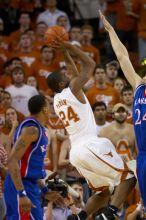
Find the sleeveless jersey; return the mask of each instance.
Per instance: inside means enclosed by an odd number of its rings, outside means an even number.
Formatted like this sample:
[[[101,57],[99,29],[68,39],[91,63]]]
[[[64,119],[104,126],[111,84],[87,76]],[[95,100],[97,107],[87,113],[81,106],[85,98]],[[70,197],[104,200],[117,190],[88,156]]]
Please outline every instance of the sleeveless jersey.
[[[21,177],[23,178],[27,178],[33,180],[41,179],[45,177],[46,175],[46,173],[44,165],[44,159],[46,152],[48,144],[48,138],[46,134],[45,129],[43,126],[41,126],[39,122],[33,118],[27,118],[19,125],[15,133],[14,138],[14,144],[20,135],[21,133],[21,132],[24,127],[34,126],[38,128],[39,132],[39,137],[37,141],[32,143],[27,149],[20,161],[20,167]]]
[[[135,132],[137,144],[139,151],[146,151],[146,85],[142,84],[138,86],[135,92],[133,107],[133,120]]]
[[[54,98],[54,107],[55,111],[58,116],[62,121],[70,137],[71,142],[77,140],[86,138],[87,135],[96,136],[96,124],[92,110],[90,105],[86,97],[85,96],[86,103],[84,104],[82,103],[74,96],[69,87],[64,89],[63,89],[61,93],[56,94]]]

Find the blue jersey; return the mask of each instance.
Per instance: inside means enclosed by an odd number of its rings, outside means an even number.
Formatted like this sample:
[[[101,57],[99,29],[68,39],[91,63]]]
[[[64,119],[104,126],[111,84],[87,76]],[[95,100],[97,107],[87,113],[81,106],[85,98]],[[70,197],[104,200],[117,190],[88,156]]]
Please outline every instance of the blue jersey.
[[[32,143],[27,149],[22,158],[21,157],[20,165],[21,177],[23,178],[27,178],[33,180],[41,179],[45,177],[46,175],[44,164],[44,158],[46,153],[48,142],[48,137],[47,137],[45,128],[42,126],[40,124],[36,119],[32,118],[28,118],[22,122],[18,127],[15,133],[14,138],[14,143],[15,143],[21,133],[22,129],[25,127],[34,126],[38,128],[39,132],[39,137],[37,141]]]
[[[139,151],[146,151],[146,85],[144,84],[142,84],[138,86],[135,92],[133,107],[133,120],[135,132],[137,144]]]

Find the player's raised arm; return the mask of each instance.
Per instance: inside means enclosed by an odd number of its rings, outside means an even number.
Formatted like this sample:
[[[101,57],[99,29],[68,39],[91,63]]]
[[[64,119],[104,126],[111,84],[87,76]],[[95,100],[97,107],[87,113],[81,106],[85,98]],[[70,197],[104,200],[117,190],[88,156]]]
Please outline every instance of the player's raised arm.
[[[64,42],[59,39],[56,40],[52,46],[53,47],[56,49],[61,49],[63,53],[68,70],[72,75],[72,78],[70,82],[70,87],[73,93],[76,93],[81,90],[83,86],[90,78],[93,72],[95,67],[95,63],[91,58],[78,48],[70,43],[68,42]],[[71,56],[73,56],[77,57],[80,61],[81,65],[81,69],[80,73],[79,73],[73,60]]]
[[[106,19],[104,15],[99,11],[100,15],[100,17],[106,30],[109,34],[109,35],[113,49],[116,55],[121,67],[126,78],[134,89],[142,82],[142,80],[135,71],[133,67],[129,58],[128,52],[126,48],[121,42],[118,37],[114,29]]]
[[[75,93],[81,90],[84,85],[90,78],[93,73],[93,72],[95,68],[95,63],[92,58],[91,58],[78,48],[67,42],[65,42],[65,46],[70,55],[76,56],[80,61],[81,65],[81,69],[79,74],[74,74],[72,79],[70,83],[70,87],[73,92]],[[66,58],[66,63],[68,63],[68,61]],[[72,61],[74,64],[73,60]]]

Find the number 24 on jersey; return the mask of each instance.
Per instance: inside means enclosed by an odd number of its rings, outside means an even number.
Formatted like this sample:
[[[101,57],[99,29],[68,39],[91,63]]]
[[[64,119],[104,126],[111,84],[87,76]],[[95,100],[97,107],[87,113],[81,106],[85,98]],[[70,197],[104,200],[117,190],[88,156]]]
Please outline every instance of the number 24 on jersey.
[[[74,120],[72,121],[76,122],[80,120],[79,116],[75,112],[71,106],[70,105],[67,109],[67,114],[64,113],[64,111],[60,111],[59,114],[60,117],[65,127],[68,127],[70,125],[69,122],[69,121]]]

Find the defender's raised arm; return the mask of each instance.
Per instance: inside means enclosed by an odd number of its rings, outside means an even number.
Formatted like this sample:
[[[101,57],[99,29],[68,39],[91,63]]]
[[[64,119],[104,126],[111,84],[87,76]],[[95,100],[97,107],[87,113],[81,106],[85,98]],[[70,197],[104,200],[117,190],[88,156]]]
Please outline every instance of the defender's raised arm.
[[[109,34],[109,35],[113,49],[116,55],[121,67],[124,74],[126,78],[131,85],[134,89],[140,84],[141,84],[142,80],[135,71],[129,58],[128,52],[126,48],[121,42],[118,37],[114,29],[106,19],[104,15],[99,11],[101,20],[102,20],[104,27]]]

